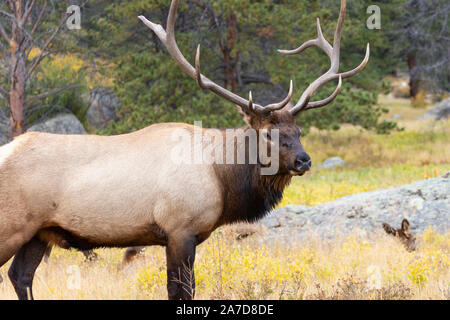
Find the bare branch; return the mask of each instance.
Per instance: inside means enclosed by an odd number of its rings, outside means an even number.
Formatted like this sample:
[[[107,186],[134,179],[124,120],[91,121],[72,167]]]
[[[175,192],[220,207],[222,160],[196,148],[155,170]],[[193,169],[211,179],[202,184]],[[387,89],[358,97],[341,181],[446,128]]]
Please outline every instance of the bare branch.
[[[30,68],[28,70],[28,75],[31,76],[34,71],[39,64],[48,53],[46,51],[49,46],[53,41],[58,33],[65,22],[67,18],[67,13],[64,13],[63,17],[60,22],[60,23],[49,38],[41,49],[41,53],[39,57],[36,59],[34,61]]]
[[[43,15],[47,6],[47,0],[45,0],[45,1],[37,19],[31,31],[31,35],[33,35],[39,26],[41,22]]]
[[[81,87],[81,85],[79,84],[72,84],[59,88],[36,95],[28,97],[25,103],[28,104],[33,101],[47,98],[55,95],[60,93],[60,92],[79,87]]]
[[[13,20],[18,21],[14,15],[7,12],[1,9],[0,8],[0,13],[8,17]]]
[[[1,22],[0,23],[0,33],[4,38],[7,42],[8,43],[10,43],[11,39],[8,36]]]
[[[0,87],[0,93],[1,93],[6,96],[9,96],[9,92],[4,88],[1,86]]]
[[[24,15],[23,15],[22,19],[19,24],[21,27],[25,24],[29,17],[34,6],[35,2],[35,0],[32,0],[31,4],[26,7],[26,10]]]

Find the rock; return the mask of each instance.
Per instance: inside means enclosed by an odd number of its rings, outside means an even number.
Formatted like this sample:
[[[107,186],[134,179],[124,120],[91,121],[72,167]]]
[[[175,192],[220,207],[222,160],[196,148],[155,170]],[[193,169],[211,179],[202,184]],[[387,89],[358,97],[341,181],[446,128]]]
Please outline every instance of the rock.
[[[418,118],[420,120],[437,120],[446,119],[450,117],[450,98],[447,98],[434,106],[434,107],[423,115]]]
[[[34,125],[29,128],[26,132],[44,132],[60,134],[86,134],[86,130],[78,119],[74,115],[70,114],[60,114],[53,118],[40,123]]]
[[[403,118],[403,116],[399,114],[393,114],[392,119],[397,120],[399,120]]]
[[[90,97],[89,102],[89,108],[87,114],[87,119],[90,126],[97,129],[101,129],[106,127],[111,121],[115,121],[118,119],[117,114],[121,104],[119,99],[115,96],[113,92],[106,88],[102,87],[98,87],[93,90]]]
[[[447,232],[450,226],[450,171],[441,177],[418,181],[411,184],[347,196],[332,202],[311,207],[292,205],[275,210],[259,222],[268,229],[266,239],[288,240],[301,239],[312,234],[316,234],[323,238],[331,239],[340,234],[354,234],[381,232],[381,223],[386,222],[393,225],[400,225],[403,218],[408,218],[414,233],[421,233],[429,226],[433,226],[440,232]]]
[[[321,164],[316,166],[318,168],[329,169],[333,169],[337,167],[343,166],[345,163],[345,161],[339,157],[333,157],[326,160]]]
[[[10,137],[10,129],[9,120],[5,118],[1,117],[0,118],[0,145],[1,145],[5,144],[11,140]]]
[[[307,206],[295,205],[289,205],[282,208],[278,209],[276,215],[270,215],[264,218],[261,222],[265,227],[270,229],[273,228],[283,227],[295,225],[302,225],[306,222],[298,216],[312,207]]]

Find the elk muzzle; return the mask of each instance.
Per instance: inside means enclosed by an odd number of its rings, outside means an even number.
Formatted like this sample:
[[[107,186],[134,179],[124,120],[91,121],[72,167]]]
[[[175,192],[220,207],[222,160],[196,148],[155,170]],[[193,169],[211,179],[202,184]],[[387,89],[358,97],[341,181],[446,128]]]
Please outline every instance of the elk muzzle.
[[[311,166],[311,159],[309,155],[305,152],[303,151],[298,154],[297,155],[295,160],[294,167],[295,171],[300,175],[302,175],[306,172],[310,170]]]

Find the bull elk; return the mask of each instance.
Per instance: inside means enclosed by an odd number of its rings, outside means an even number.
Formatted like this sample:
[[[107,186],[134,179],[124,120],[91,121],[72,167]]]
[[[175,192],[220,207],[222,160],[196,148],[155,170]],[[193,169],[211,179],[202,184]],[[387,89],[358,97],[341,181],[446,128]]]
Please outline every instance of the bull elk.
[[[295,50],[279,50],[281,54],[295,55],[312,46],[317,46],[327,54],[331,62],[329,70],[310,84],[295,105],[289,104],[293,90],[292,83],[287,97],[281,102],[264,106],[255,103],[250,92],[249,99],[242,98],[215,83],[200,72],[200,49],[198,47],[194,67],[188,62],[178,48],[175,38],[175,24],[178,1],[172,0],[165,30],[142,16],[138,18],[157,35],[175,61],[187,75],[194,79],[201,88],[209,90],[239,107],[246,124],[236,135],[236,142],[252,130],[258,133],[258,142],[265,141],[269,152],[278,148],[278,171],[273,175],[262,175],[262,170],[269,165],[259,160],[255,163],[200,163],[188,164],[182,161],[170,161],[173,149],[180,145],[172,140],[175,130],[193,138],[196,126],[180,123],[156,124],[133,133],[115,136],[77,135],[58,135],[43,133],[26,133],[0,149],[0,267],[15,255],[8,273],[19,299],[27,299],[27,288],[32,299],[32,283],[35,271],[50,243],[65,248],[88,250],[99,247],[122,247],[160,245],[166,247],[167,269],[167,287],[169,299],[193,299],[195,291],[193,268],[196,249],[219,226],[241,221],[254,221],[263,217],[281,200],[283,192],[293,176],[301,176],[311,168],[311,160],[300,142],[300,130],[294,121],[300,112],[328,105],[340,92],[343,79],[355,75],[365,67],[369,58],[369,44],[364,59],[359,66],[348,72],[339,72],[340,43],[346,8],[346,0],[341,0],[341,7],[332,47],[323,35],[317,19],[317,38],[306,42]],[[330,81],[338,81],[337,87],[327,99],[311,102],[313,93]],[[220,135],[225,136],[228,130],[202,129],[203,133],[212,135],[220,141]],[[247,151],[246,142],[234,144],[232,152]]]

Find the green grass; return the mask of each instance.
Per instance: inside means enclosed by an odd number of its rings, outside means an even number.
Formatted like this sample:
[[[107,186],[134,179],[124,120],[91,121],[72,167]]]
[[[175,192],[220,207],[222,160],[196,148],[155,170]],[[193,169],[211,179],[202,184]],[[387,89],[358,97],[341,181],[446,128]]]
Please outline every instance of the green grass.
[[[341,197],[352,194],[411,183],[418,180],[439,176],[450,171],[450,164],[431,165],[423,166],[404,164],[398,164],[390,167],[375,168],[371,167],[352,169],[324,170],[314,170],[309,174],[302,177],[294,178],[291,184],[286,190],[282,201],[279,206],[281,207],[290,204],[315,205],[335,200]]]

